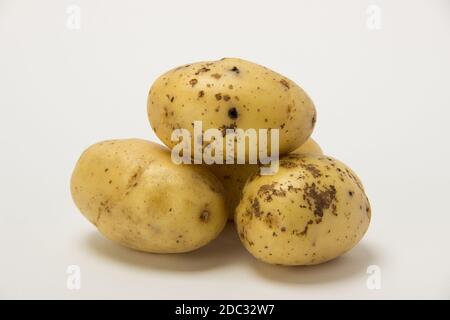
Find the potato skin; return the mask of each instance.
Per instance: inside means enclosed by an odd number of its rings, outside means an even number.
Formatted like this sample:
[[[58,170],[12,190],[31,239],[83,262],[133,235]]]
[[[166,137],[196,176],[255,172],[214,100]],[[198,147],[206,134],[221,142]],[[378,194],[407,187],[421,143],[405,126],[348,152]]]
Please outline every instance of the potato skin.
[[[242,200],[236,210],[235,221],[240,238],[247,250],[257,258],[267,263],[285,265],[310,265],[322,263],[335,258],[349,250],[360,241],[369,226],[371,215],[371,208],[360,181],[350,169],[343,163],[330,157],[324,156],[290,154],[280,160],[280,169],[275,175],[269,176],[252,175],[244,188]]]
[[[309,138],[306,142],[299,147],[290,153],[293,154],[307,154],[318,155],[322,155],[324,154],[322,149],[318,143],[313,139]]]
[[[138,250],[157,253],[171,253],[192,251],[215,239],[226,224],[227,216],[223,193],[223,188],[217,178],[205,169],[195,165],[176,165],[171,161],[170,152],[165,148],[154,143],[137,139],[102,141],[88,148],[78,160],[71,179],[71,191],[74,202],[87,219],[95,225],[104,236],[125,246]]]
[[[257,129],[269,128],[280,129],[279,142],[279,149],[280,155],[285,155],[294,150],[305,142],[312,132],[316,121],[316,111],[313,103],[303,89],[287,78],[265,67],[245,60],[234,58],[225,58],[220,60],[194,63],[176,68],[164,74],[155,81],[150,90],[148,97],[147,109],[150,122],[156,134],[167,147],[171,148],[178,143],[171,141],[171,134],[174,129],[181,128],[188,129],[193,135],[193,122],[200,119],[203,124],[203,129],[215,128],[223,131],[227,129],[240,128],[245,130],[250,128]]]
[[[219,179],[224,187],[225,191],[226,199],[230,221],[234,219],[235,210],[240,200],[243,188],[248,178],[259,170],[258,164],[217,164],[207,165],[203,165],[211,170]],[[291,154],[309,154],[322,155],[323,153],[319,145],[310,137],[305,143],[293,151]]]

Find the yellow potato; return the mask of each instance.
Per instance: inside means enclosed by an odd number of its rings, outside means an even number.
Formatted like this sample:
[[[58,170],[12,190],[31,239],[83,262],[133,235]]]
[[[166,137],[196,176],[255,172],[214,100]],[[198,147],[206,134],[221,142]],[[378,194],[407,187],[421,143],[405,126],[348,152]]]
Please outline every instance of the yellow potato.
[[[250,177],[243,191],[242,199],[236,210],[235,222],[242,242],[248,251],[257,258],[270,264],[293,265],[309,265],[321,263],[335,258],[349,250],[360,241],[368,228],[371,216],[370,205],[360,181],[353,172],[342,162],[326,156],[290,154],[280,160],[279,172],[271,176],[261,176],[257,174]]]
[[[306,142],[299,147],[290,153],[293,154],[306,154],[319,155],[323,155],[323,152],[321,148],[317,142],[311,138],[309,138]]]
[[[174,129],[188,129],[193,137],[193,123],[198,120],[202,122],[203,131],[212,128],[221,130],[224,134],[226,129],[279,129],[279,151],[281,155],[287,154],[303,144],[308,138],[313,130],[316,120],[316,111],[313,103],[306,93],[297,84],[283,76],[265,67],[245,60],[233,58],[225,58],[217,61],[195,63],[176,68],[164,74],[155,81],[149,92],[147,108],[149,120],[155,132],[165,145],[172,149],[178,143],[171,140],[171,135]],[[248,146],[245,150],[248,157]]]
[[[91,146],[82,154],[75,167],[71,181],[71,190],[74,202],[87,219],[94,224],[103,235],[112,240],[130,248],[148,252],[163,253],[187,252],[199,248],[216,238],[227,222],[227,215],[223,193],[223,188],[217,178],[206,169],[192,165],[176,165],[171,160],[170,152],[165,148],[154,143],[137,139],[104,141]]]
[[[259,170],[259,166],[255,164],[214,164],[210,165],[203,165],[212,171],[219,179],[222,183],[224,187],[227,201],[227,206],[229,215],[229,219],[233,220],[235,209],[240,201],[242,190],[248,178]],[[311,154],[322,155],[323,153],[319,145],[310,137],[303,145],[293,151],[292,154]]]

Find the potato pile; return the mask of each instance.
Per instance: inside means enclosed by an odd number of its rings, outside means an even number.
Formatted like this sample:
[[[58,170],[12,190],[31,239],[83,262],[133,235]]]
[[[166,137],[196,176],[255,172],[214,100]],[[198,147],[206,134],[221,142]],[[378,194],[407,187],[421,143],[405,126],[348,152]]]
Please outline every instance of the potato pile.
[[[155,133],[168,148],[149,141],[137,139],[111,140],[94,144],[83,152],[76,165],[71,180],[71,190],[74,202],[86,218],[106,237],[129,248],[152,253],[175,253],[192,251],[205,245],[217,237],[229,220],[233,220],[242,243],[253,256],[267,263],[283,265],[309,265],[321,263],[335,258],[349,250],[360,241],[368,228],[371,216],[370,205],[361,182],[355,173],[343,163],[323,153],[319,145],[310,137],[316,122],[316,110],[312,101],[302,88],[287,78],[267,68],[242,59],[225,58],[217,61],[193,63],[170,70],[155,81],[148,95],[147,112],[150,123]],[[195,123],[202,122],[202,130],[217,129],[225,135],[231,131],[251,129],[274,131],[279,133],[277,170],[272,174],[262,174],[263,162],[240,164],[174,163],[173,152],[178,142],[173,138],[174,131],[181,129],[193,134],[191,143],[195,145]],[[261,148],[266,146],[259,135],[255,146]],[[251,148],[247,145],[244,156],[249,160]],[[208,143],[201,141],[200,151],[208,149]]]

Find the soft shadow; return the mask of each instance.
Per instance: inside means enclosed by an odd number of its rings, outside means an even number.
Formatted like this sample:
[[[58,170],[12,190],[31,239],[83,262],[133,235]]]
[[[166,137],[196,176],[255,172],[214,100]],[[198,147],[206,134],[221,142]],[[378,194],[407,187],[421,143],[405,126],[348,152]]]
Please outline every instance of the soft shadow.
[[[90,233],[86,240],[86,247],[102,257],[121,263],[144,269],[159,269],[167,271],[190,272],[195,272],[225,266],[241,260],[248,255],[238,239],[233,223],[228,223],[219,237],[206,246],[192,252],[175,254],[154,254],[141,252],[129,249],[106,239],[97,232]]]
[[[295,266],[293,267],[268,265],[255,260],[252,265],[258,274],[265,279],[272,281],[295,285],[309,285],[339,281],[353,277],[360,277],[366,274],[366,270],[369,265],[373,264],[376,259],[374,252],[366,243],[360,243],[349,252],[338,258],[322,264],[310,266]]]
[[[228,223],[221,235],[209,244],[193,252],[177,254],[154,254],[141,252],[129,249],[106,239],[97,232],[90,233],[85,241],[87,249],[93,251],[98,255],[104,258],[133,267],[148,270],[157,269],[169,272],[199,272],[211,269],[224,267],[228,268],[232,265],[241,265],[248,268],[253,268],[256,274],[265,280],[293,285],[311,285],[339,281],[353,277],[360,277],[366,274],[366,268],[372,264],[376,264],[377,259],[374,250],[364,242],[359,244],[349,252],[339,258],[323,264],[311,266],[298,266],[294,267],[271,265],[261,262],[250,255],[240,242],[233,223]]]

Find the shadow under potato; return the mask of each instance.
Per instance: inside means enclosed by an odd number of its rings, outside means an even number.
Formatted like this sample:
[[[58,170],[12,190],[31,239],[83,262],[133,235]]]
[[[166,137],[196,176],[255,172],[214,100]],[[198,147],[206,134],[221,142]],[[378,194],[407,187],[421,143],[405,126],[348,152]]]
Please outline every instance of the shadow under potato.
[[[221,268],[237,264],[246,265],[254,269],[256,274],[269,281],[278,282],[295,285],[302,284],[306,285],[311,284],[337,281],[354,276],[361,276],[366,274],[366,268],[375,262],[373,253],[366,244],[360,243],[348,253],[336,259],[323,264],[311,266],[279,266],[266,264],[254,258],[246,250],[240,242],[233,223],[228,223],[224,230],[218,238],[206,246],[192,252],[175,254],[154,254],[135,251],[112,242],[106,239],[97,232],[93,232],[86,238],[86,245],[88,249],[105,258],[137,268],[150,270],[155,269],[171,272],[198,272],[215,268]]]
[[[213,241],[207,245],[194,251],[185,253],[167,254],[156,254],[141,252],[124,247],[105,238],[97,232],[93,232],[87,237],[86,244],[89,249],[106,258],[113,260],[139,268],[152,269],[159,269],[167,271],[188,272],[195,272],[220,267],[248,259],[252,259],[241,244],[236,233],[232,223],[228,223],[222,233]]]
[[[333,260],[321,264],[308,266],[277,266],[261,263],[254,263],[252,264],[257,274],[266,279],[272,281],[295,285],[310,285],[329,282],[339,281],[353,277],[357,277],[366,276],[366,271],[368,266],[375,263],[376,259],[371,249],[364,243],[359,243],[358,245],[345,254]]]

